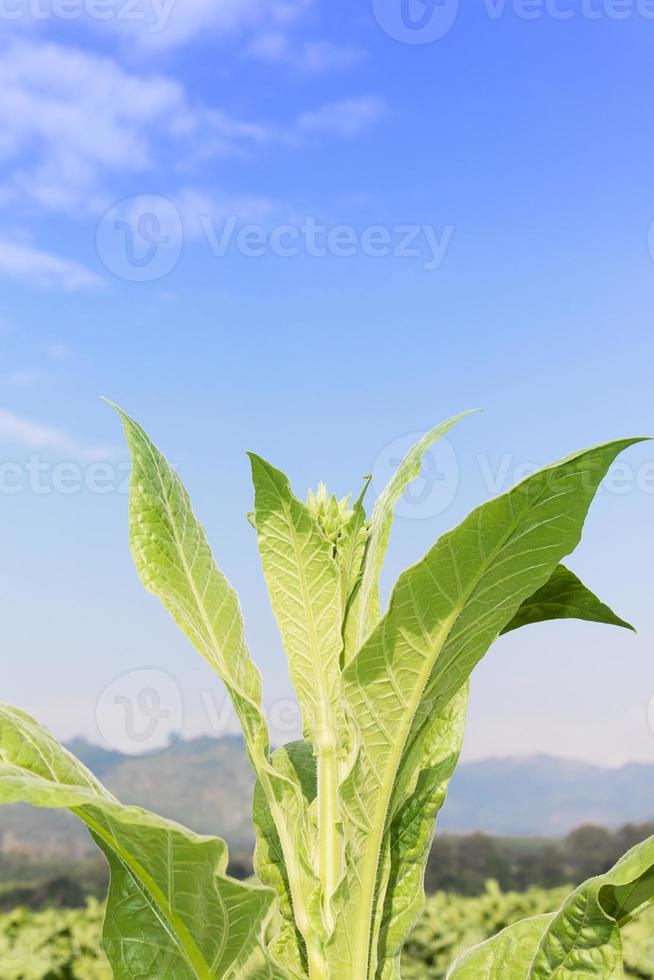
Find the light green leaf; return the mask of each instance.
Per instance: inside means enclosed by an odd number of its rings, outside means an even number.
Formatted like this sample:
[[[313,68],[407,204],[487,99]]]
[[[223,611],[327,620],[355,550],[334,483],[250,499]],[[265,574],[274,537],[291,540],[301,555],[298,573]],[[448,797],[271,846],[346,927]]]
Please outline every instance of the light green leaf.
[[[289,662],[289,669],[303,715],[305,738],[313,744],[317,759],[319,843],[317,873],[322,886],[322,904],[325,929],[328,933],[332,926],[331,900],[343,873],[343,847],[338,797],[339,769],[346,752],[346,729],[340,665],[343,613],[341,598],[341,579],[334,555],[335,544],[328,538],[307,506],[295,498],[285,475],[255,454],[250,454],[255,495],[255,520],[261,557],[272,605],[280,630]]]
[[[425,434],[409,451],[376,501],[371,518],[369,536],[363,573],[359,588],[355,594],[346,622],[345,663],[349,662],[370,634],[380,618],[379,589],[379,580],[390,537],[394,508],[405,492],[410,483],[420,475],[425,454],[434,443],[445,436],[459,421],[473,412],[468,411],[448,419]]]
[[[282,919],[281,930],[270,946],[271,955],[294,979],[307,977],[307,963],[306,944],[295,926],[293,915],[293,900],[280,840],[262,785],[258,780],[254,790],[253,817],[256,840],[254,861],[255,871],[262,882],[275,890],[278,897],[279,909]],[[316,762],[311,745],[302,741],[296,741],[276,750],[272,757],[273,765],[281,772],[294,777],[300,785],[309,810],[316,796]]]
[[[654,836],[633,848],[607,873],[588,880],[574,892],[547,926],[534,957],[528,976],[529,980],[580,980],[585,977],[619,978],[623,977],[623,959],[620,927],[626,924],[654,903]]]
[[[608,873],[589,879],[573,892],[558,911],[551,915],[537,916],[518,922],[491,939],[475,947],[454,963],[447,976],[449,980],[563,980],[579,980],[597,978],[604,980],[620,980],[624,975],[620,928],[654,904],[654,836],[634,847]]]
[[[247,886],[226,876],[227,846],[217,838],[201,837],[172,822],[135,807],[123,807],[100,783],[29,716],[4,704],[0,708],[0,803],[28,803],[37,807],[68,808],[84,822],[110,862],[111,882],[103,942],[116,980],[143,980],[157,976],[188,980],[241,980],[256,962],[260,977],[275,975],[261,945],[263,929],[272,907],[273,893],[267,888]]]
[[[348,973],[351,980],[368,980],[376,974],[375,950],[370,948],[371,925],[379,914],[378,859],[384,838],[420,766],[431,721],[456,694],[488,647],[515,615],[522,603],[549,580],[560,560],[577,546],[586,514],[598,486],[617,454],[638,440],[623,440],[580,453],[533,475],[511,491],[475,510],[458,528],[442,537],[421,562],[401,575],[394,590],[388,612],[344,672],[345,694],[359,733],[359,755],[342,791],[350,874],[337,899],[340,941],[332,948],[333,970]]]
[[[295,780],[277,770],[270,762],[268,731],[262,704],[261,677],[248,652],[240,606],[236,593],[216,564],[203,528],[193,513],[188,494],[176,472],[135,421],[118,409],[132,456],[129,513],[131,546],[136,568],[146,588],[158,597],[184,632],[225,683],[241,725],[249,757],[266,795],[281,841],[298,924],[305,936],[309,929],[309,916],[306,898],[316,886],[310,871],[311,830],[300,785]]]
[[[433,835],[435,817],[444,800],[447,785],[456,765],[463,738],[468,695],[467,684],[446,707],[442,717],[436,717],[433,732],[425,737],[425,744],[436,756],[429,769],[423,761],[416,789],[391,823],[390,835],[393,840],[393,871],[386,887],[386,900],[379,944],[379,976],[385,980],[398,980],[401,949],[424,903],[423,874]],[[562,565],[558,565],[549,581],[522,605],[504,633],[528,624],[547,620],[573,617],[598,622],[630,627],[583,585],[579,578]]]
[[[345,616],[354,592],[361,578],[364,566],[364,559],[369,533],[363,501],[372,477],[366,477],[366,481],[359,497],[354,504],[350,518],[343,528],[336,553],[336,560],[341,576],[342,607]]]
[[[248,652],[240,606],[236,592],[216,565],[203,528],[193,513],[189,496],[177,473],[151,441],[138,423],[118,409],[132,456],[129,510],[130,543],[137,571],[145,587],[161,600],[181,628],[226,684],[245,734],[247,748],[256,763],[268,756],[268,734],[262,708],[261,677]]]
[[[473,948],[457,960],[448,971],[446,980],[528,980],[532,959],[544,932],[553,916],[546,914],[524,919],[508,927],[490,939]]]
[[[333,742],[344,728],[339,661],[342,644],[341,634],[342,614],[340,579],[331,544],[306,505],[293,496],[287,476],[254,454],[250,454],[255,492],[255,520],[262,563],[273,610],[278,623],[288,658],[290,673],[302,711],[306,739],[320,748],[321,741]]]
[[[510,623],[503,629],[504,634],[523,626],[546,621],[570,618],[619,626],[634,631],[634,627],[619,617],[587,588],[576,575],[563,565],[559,565],[547,583],[525,600]]]
[[[463,741],[470,686],[466,682],[440,714],[433,719],[431,730],[425,740],[426,749],[413,791],[394,817],[388,832],[389,870],[385,887],[385,899],[379,927],[379,936],[375,941],[378,951],[378,964],[377,973],[380,980],[400,980],[400,956],[402,948],[424,905],[425,897],[423,881],[426,864],[434,837],[436,816],[444,803],[448,786],[458,761]]]

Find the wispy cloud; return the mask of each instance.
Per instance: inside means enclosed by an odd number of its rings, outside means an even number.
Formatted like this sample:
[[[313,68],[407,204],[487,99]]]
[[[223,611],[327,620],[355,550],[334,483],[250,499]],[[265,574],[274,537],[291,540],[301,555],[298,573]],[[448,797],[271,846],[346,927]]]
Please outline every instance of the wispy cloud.
[[[0,409],[0,440],[21,446],[33,451],[50,450],[78,459],[91,461],[112,458],[117,454],[113,447],[87,446],[64,430],[35,422],[21,417],[6,409]]]
[[[381,119],[385,111],[385,106],[381,100],[373,96],[352,98],[326,104],[316,110],[305,112],[297,119],[297,130],[301,133],[315,133],[345,137],[354,136],[369,128]]]
[[[0,277],[18,280],[40,288],[51,289],[58,288],[67,291],[74,291],[103,286],[103,280],[95,273],[79,262],[59,256],[27,244],[0,239]]]
[[[114,0],[109,6],[116,11],[113,17],[102,20],[99,25],[105,32],[108,27],[144,48],[157,50],[175,48],[201,38],[220,38],[249,37],[254,30],[287,28],[312,4],[312,0],[182,0],[136,0],[130,4],[130,17],[119,17],[119,11],[125,0]]]
[[[258,59],[271,64],[285,64],[299,71],[315,74],[348,68],[360,61],[366,56],[362,49],[349,46],[337,45],[327,41],[315,42],[294,43],[287,34],[278,31],[261,34],[249,45],[247,52]]]
[[[162,193],[175,197],[181,174],[189,185],[209,158],[228,155],[252,156],[267,146],[284,146],[294,151],[314,138],[350,138],[367,129],[383,117],[384,107],[379,99],[371,95],[334,102],[286,119],[258,121],[234,117],[219,107],[192,101],[181,83],[162,74],[138,74],[110,58],[59,44],[24,41],[7,45],[0,60],[0,157],[6,172],[0,204],[13,218],[33,217],[35,209],[76,219],[98,218],[132,195],[136,177],[142,189],[145,178],[165,188]],[[100,284],[97,276],[84,266],[40,250],[31,245],[9,245],[0,238],[0,274],[52,288],[81,289]],[[308,45],[301,49],[285,48],[284,33],[272,32],[279,46],[277,56],[297,56],[306,71],[319,71],[336,58],[349,58],[352,54],[326,44]],[[265,208],[266,198],[240,195],[238,213]]]
[[[138,75],[128,71],[111,59],[61,45],[33,42],[10,45],[0,60],[0,155],[10,172],[0,197],[0,204],[31,205],[76,217],[100,213],[111,204],[108,185],[127,176],[152,171],[172,146],[178,160],[233,151],[273,138],[265,126],[235,119],[217,109],[189,104],[183,85],[163,75]]]

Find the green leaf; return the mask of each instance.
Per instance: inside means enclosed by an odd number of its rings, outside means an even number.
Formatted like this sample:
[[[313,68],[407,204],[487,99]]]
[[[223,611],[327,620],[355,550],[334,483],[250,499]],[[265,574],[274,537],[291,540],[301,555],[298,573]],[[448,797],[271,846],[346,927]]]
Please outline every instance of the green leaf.
[[[425,744],[431,765],[423,759],[416,788],[394,819],[390,829],[392,844],[392,869],[386,889],[386,897],[379,946],[379,975],[382,980],[398,980],[401,949],[424,903],[423,875],[433,836],[435,818],[444,801],[447,786],[457,763],[463,739],[468,696],[467,683],[446,707],[442,715],[435,718],[433,731],[425,736]],[[549,581],[532,596],[525,600],[504,633],[528,624],[552,619],[575,618],[632,628],[584,586],[577,576],[562,565],[558,565]]]
[[[225,683],[244,731],[247,747],[256,764],[268,754],[268,734],[262,707],[261,677],[248,652],[240,606],[236,592],[216,565],[203,528],[193,513],[189,496],[177,473],[137,423],[118,408],[132,457],[129,509],[130,544],[137,571],[145,587],[160,599],[180,627]]]
[[[447,420],[426,433],[409,451],[376,501],[370,523],[369,536],[363,573],[359,588],[355,594],[346,624],[345,663],[349,662],[380,619],[379,580],[390,537],[394,508],[405,492],[410,483],[420,475],[425,454],[434,443],[445,436],[453,426],[475,410],[462,413]]]
[[[221,839],[199,836],[172,822],[135,807],[123,807],[100,783],[29,716],[4,704],[0,708],[0,803],[28,803],[37,807],[68,808],[85,823],[110,864],[111,878],[103,942],[116,980],[142,980],[156,976],[174,977],[178,980],[240,980],[256,967],[260,976],[281,977],[266,958],[261,943],[263,929],[272,907],[273,893],[267,888],[247,886],[226,876],[227,846]]]
[[[534,957],[529,973],[529,980],[548,980],[553,977],[571,980],[586,977],[623,977],[623,959],[620,928],[654,903],[654,836],[633,848],[607,873],[588,880],[574,892],[547,926]]]
[[[624,440],[579,453],[532,476],[507,493],[475,510],[458,528],[442,537],[421,562],[401,575],[392,595],[388,612],[344,672],[345,694],[359,733],[359,755],[342,791],[350,874],[339,894],[337,913],[340,939],[332,949],[333,970],[347,973],[352,980],[369,980],[376,972],[376,950],[370,948],[371,925],[379,914],[378,859],[387,830],[405,799],[420,764],[432,720],[464,684],[472,669],[527,598],[548,582],[560,560],[577,546],[587,511],[598,486],[618,453],[639,440]]]
[[[261,783],[257,781],[254,792],[253,807],[253,819],[256,838],[256,845],[254,859],[255,871],[262,882],[276,891],[282,920],[281,930],[270,946],[271,955],[294,979],[306,977],[308,968],[305,942],[295,925],[292,895],[280,839]],[[273,764],[280,771],[288,775],[293,774],[300,786],[309,809],[316,797],[316,762],[311,745],[302,741],[296,741],[276,750],[272,757]]]
[[[346,752],[346,729],[340,665],[343,614],[340,573],[334,557],[334,547],[307,506],[294,497],[286,476],[255,454],[250,454],[255,495],[255,520],[261,557],[272,605],[288,657],[290,673],[302,712],[306,740],[313,744],[318,765],[318,877],[322,885],[324,926],[328,933],[332,925],[331,901],[343,873],[343,845],[338,801],[339,769]]]
[[[553,916],[545,914],[524,919],[508,927],[490,939],[473,948],[457,960],[448,971],[446,980],[528,980],[532,959],[544,932]]]
[[[587,978],[622,978],[624,974],[620,928],[654,904],[654,836],[633,848],[607,873],[590,879],[576,889],[554,914],[529,918],[512,925],[491,939],[475,947],[454,963],[447,976],[449,980],[571,980]]]
[[[385,898],[380,923],[379,935],[375,942],[378,950],[378,975],[381,980],[400,980],[400,955],[405,942],[424,906],[425,898],[423,881],[426,864],[434,837],[436,816],[444,803],[449,782],[457,765],[463,741],[470,687],[467,682],[433,721],[431,730],[425,740],[426,749],[413,791],[397,812],[387,833],[389,870],[385,887]]]
[[[635,632],[634,627],[619,617],[587,588],[576,575],[563,565],[558,565],[553,574],[546,584],[525,600],[510,623],[503,629],[504,634],[526,625],[552,620],[571,618],[623,627]]]
[[[333,742],[344,728],[339,660],[342,646],[341,632],[342,616],[340,579],[331,544],[306,505],[293,496],[287,476],[251,452],[252,475],[255,491],[255,520],[262,563],[273,610],[279,626],[289,662],[289,669],[302,711],[306,739],[319,748],[322,741]]]
[[[316,886],[310,867],[311,829],[300,785],[288,775],[277,770],[270,762],[268,731],[262,704],[261,677],[248,652],[240,606],[236,593],[216,564],[204,530],[192,511],[189,496],[176,472],[135,421],[118,409],[132,456],[129,511],[130,541],[136,568],[146,588],[158,597],[184,632],[225,683],[241,725],[249,757],[264,790],[282,844],[298,925],[306,937],[310,927],[307,899]]]
[[[335,557],[341,576],[342,607],[345,617],[354,592],[360,581],[364,567],[364,560],[369,533],[363,501],[372,478],[368,476],[359,497],[353,505],[352,514],[348,522],[344,526]]]

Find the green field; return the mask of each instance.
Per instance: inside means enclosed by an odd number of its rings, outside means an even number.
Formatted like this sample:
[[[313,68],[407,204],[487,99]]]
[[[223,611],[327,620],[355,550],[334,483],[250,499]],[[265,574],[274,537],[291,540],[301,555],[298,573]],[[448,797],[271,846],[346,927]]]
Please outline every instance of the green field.
[[[86,909],[65,910],[53,909],[36,912],[19,910],[0,916],[0,977],[4,980],[111,980],[111,972],[103,958],[100,947],[103,906],[94,900],[89,900]],[[429,898],[426,910],[406,948],[403,967],[403,980],[442,980],[450,963],[458,954],[524,916],[554,909],[567,893],[566,889],[547,890],[532,888],[523,893],[511,892],[502,893],[494,883],[489,883],[483,894],[472,898],[438,892]],[[623,931],[626,971],[628,980],[654,980],[654,911],[642,916]]]

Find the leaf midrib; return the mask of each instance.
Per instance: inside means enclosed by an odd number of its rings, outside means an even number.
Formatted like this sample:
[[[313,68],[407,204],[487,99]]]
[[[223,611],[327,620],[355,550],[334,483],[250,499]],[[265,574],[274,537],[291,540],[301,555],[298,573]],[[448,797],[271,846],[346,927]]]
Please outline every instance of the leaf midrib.
[[[74,808],[70,810],[83,820],[96,835],[102,839],[126,868],[135,884],[143,893],[155,914],[200,980],[215,980],[215,977],[185,924],[176,914],[162,891],[148,872],[125,849],[120,847],[115,839],[95,820],[81,808]]]

